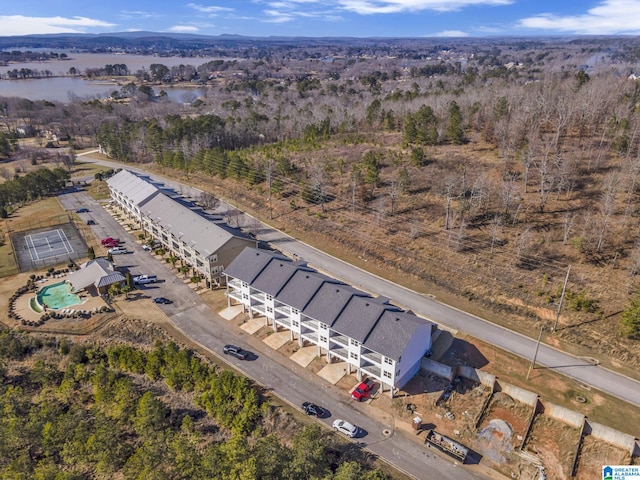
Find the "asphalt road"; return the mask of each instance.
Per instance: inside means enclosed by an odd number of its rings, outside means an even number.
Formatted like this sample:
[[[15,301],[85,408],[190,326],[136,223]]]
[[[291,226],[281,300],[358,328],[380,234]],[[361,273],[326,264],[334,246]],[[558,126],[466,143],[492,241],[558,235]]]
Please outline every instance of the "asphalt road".
[[[462,465],[455,463],[408,437],[407,433],[395,429],[394,419],[391,414],[384,416],[382,424],[379,420],[380,415],[368,416],[367,411],[371,406],[353,401],[348,394],[267,347],[262,341],[241,331],[210,309],[192,289],[169,271],[164,265],[150,253],[145,251],[125,229],[89,195],[81,191],[60,195],[59,199],[64,208],[73,211],[81,207],[87,207],[91,211],[80,215],[97,221],[91,228],[98,238],[110,237],[119,238],[131,253],[112,257],[119,266],[128,268],[132,274],[156,274],[162,281],[156,284],[141,286],[139,290],[153,297],[163,296],[175,301],[170,305],[153,305],[165,313],[176,327],[195,342],[210,351],[219,354],[224,360],[283,400],[298,408],[305,401],[312,401],[326,408],[331,415],[319,421],[329,428],[335,419],[341,418],[359,426],[364,433],[353,441],[408,475],[417,479],[425,478],[425,471],[429,472],[428,478],[440,478],[448,480],[471,480],[495,478],[499,475],[479,465]],[[236,344],[253,353],[250,360],[243,361],[222,354],[222,347],[229,343]]]
[[[465,332],[479,339],[527,359],[533,358],[536,346],[536,340],[493,324],[483,319],[438,302],[421,294],[383,279],[344,262],[299,241],[264,224],[256,238],[269,243],[286,253],[307,261],[310,265],[350,284],[368,291],[384,295],[395,303],[448,328]],[[584,384],[595,388],[624,400],[634,405],[640,406],[640,382],[564,352],[543,343],[538,350],[536,365],[540,365],[566,375]],[[156,175],[151,175],[154,180],[160,181],[186,196],[197,198],[200,190]],[[104,165],[111,168],[122,168],[122,164],[91,158],[90,153],[83,155],[85,160]],[[126,165],[129,170],[150,175],[143,169]],[[245,214],[241,221],[246,223],[257,221]],[[221,204],[218,210],[223,212],[229,205]]]

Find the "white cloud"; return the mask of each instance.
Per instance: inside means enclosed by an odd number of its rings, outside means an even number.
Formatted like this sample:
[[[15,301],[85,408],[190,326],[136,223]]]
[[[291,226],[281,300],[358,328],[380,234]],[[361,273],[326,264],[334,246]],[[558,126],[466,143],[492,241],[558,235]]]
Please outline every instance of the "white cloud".
[[[268,23],[284,23],[289,22],[294,20],[294,15],[290,13],[284,12],[277,10],[264,10],[263,13],[268,17],[264,21]]]
[[[107,28],[115,26],[114,24],[99,20],[83,17],[28,17],[20,15],[15,15],[11,16],[0,16],[0,31],[2,35],[11,36],[17,35],[40,34],[73,33],[86,33],[88,29],[103,28]]]
[[[429,36],[436,37],[467,37],[470,35],[469,34],[463,31],[457,30],[445,30],[440,32],[429,35]]]
[[[187,6],[201,13],[205,13],[214,16],[220,13],[229,12],[235,11],[233,8],[214,6],[207,6],[193,3],[189,3]]]
[[[557,15],[550,13],[546,13],[522,19],[518,22],[518,26],[534,29],[541,29],[580,34],[600,34],[604,35],[617,34],[640,34],[640,0],[604,0],[597,6],[580,15]]]
[[[152,12],[141,11],[125,10],[120,11],[120,17],[127,19],[141,19],[158,18],[162,15]]]
[[[169,28],[168,30],[173,32],[180,33],[195,33],[199,31],[198,27],[187,25],[177,25]]]
[[[385,14],[392,13],[413,12],[425,10],[430,10],[442,12],[457,11],[470,6],[496,6],[512,4],[514,0],[337,0],[343,9],[360,14]]]

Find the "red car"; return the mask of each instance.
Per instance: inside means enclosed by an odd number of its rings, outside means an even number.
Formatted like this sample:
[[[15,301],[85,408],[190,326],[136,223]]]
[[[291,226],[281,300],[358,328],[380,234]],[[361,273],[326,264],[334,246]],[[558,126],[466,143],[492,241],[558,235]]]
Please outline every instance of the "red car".
[[[358,401],[362,401],[367,399],[374,384],[371,379],[367,378],[362,382],[353,390],[352,394],[352,398]]]
[[[101,244],[105,246],[116,246],[120,243],[119,239],[116,239],[109,237],[101,240]]]

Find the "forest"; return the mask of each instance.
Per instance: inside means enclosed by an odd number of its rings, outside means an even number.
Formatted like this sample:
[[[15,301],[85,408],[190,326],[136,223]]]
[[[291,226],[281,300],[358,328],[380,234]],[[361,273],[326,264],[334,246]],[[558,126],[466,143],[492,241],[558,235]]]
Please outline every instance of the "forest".
[[[383,480],[388,476],[372,466],[370,458],[313,424],[300,425],[290,414],[271,404],[246,378],[215,366],[205,359],[171,342],[157,342],[152,346],[118,343],[106,345],[101,342],[75,342],[65,338],[45,337],[2,330],[0,334],[0,424],[0,477],[16,479],[87,479],[91,478],[160,479],[306,479],[344,480],[348,479]]]
[[[239,58],[211,66],[197,79],[207,90],[180,103],[144,93],[174,81],[173,72],[157,66],[146,78],[130,79],[129,90],[115,100],[85,99],[62,105],[26,99],[3,98],[0,118],[11,141],[20,127],[54,131],[77,149],[98,145],[113,159],[141,165],[181,179],[220,196],[283,228],[303,235],[408,284],[424,284],[487,309],[493,320],[531,336],[553,320],[569,272],[560,326],[554,334],[561,341],[632,366],[640,365],[639,319],[632,309],[637,296],[640,250],[638,239],[639,177],[640,171],[637,63],[639,49],[636,39],[594,38],[565,41],[487,40],[453,40],[448,44],[371,41],[348,47],[341,43],[278,45],[266,43]],[[23,144],[7,153],[10,158],[39,159],[39,146]]]

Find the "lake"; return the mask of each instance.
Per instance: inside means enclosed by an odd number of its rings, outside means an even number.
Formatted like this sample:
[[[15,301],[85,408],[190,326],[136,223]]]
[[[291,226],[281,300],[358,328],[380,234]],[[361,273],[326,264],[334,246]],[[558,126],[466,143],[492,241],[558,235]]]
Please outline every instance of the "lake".
[[[67,103],[72,98],[92,99],[106,97],[115,90],[119,90],[121,86],[115,83],[102,81],[91,81],[75,77],[57,76],[49,78],[13,80],[0,79],[0,96],[27,98],[31,100],[47,100],[53,102]],[[169,67],[182,65],[191,65],[195,67],[220,58],[208,57],[162,57],[125,54],[97,54],[75,53],[65,51],[71,60],[54,60],[46,62],[32,62],[0,66],[0,76],[4,76],[9,71],[14,69],[27,68],[38,70],[49,70],[55,75],[67,75],[70,68],[74,67],[81,72],[88,68],[98,68],[110,64],[125,64],[132,73],[143,68],[148,70],[150,65],[154,63],[159,63]],[[177,102],[190,101],[203,93],[206,87],[183,87],[153,86],[155,92],[166,91],[170,99]],[[54,50],[59,53],[63,51]]]

